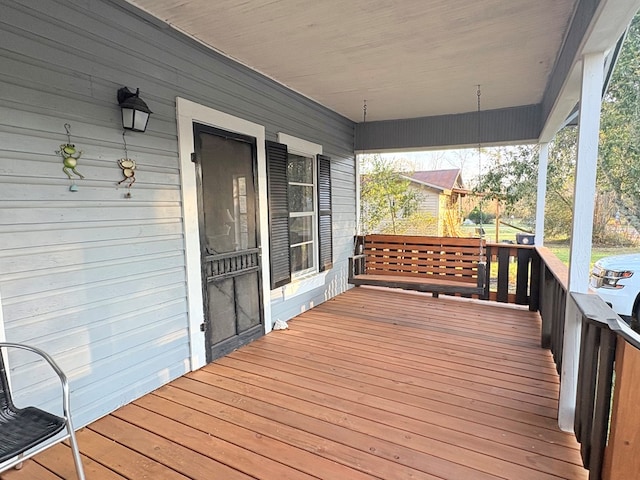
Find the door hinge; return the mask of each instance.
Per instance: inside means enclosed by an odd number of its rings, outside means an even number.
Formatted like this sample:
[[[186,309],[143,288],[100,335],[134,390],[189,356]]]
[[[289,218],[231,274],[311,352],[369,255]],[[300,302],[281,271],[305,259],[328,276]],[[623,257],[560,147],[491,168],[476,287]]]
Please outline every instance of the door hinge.
[[[191,155],[191,160],[193,163],[197,163],[198,161],[198,160],[196,152],[192,152]]]
[[[205,332],[205,323],[201,323],[200,326],[200,330],[201,332]]]

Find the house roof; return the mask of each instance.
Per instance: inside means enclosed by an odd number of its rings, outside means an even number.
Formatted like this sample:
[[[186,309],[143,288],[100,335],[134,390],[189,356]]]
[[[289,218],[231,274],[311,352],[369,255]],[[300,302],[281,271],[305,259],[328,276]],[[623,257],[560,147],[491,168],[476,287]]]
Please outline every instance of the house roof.
[[[536,126],[517,138],[550,138],[562,124],[579,101],[582,54],[597,51],[610,51],[640,6],[640,0],[404,0],[400,2],[373,2],[369,0],[245,0],[125,0],[156,18],[211,48],[252,68],[356,122],[364,121],[363,103],[366,99],[366,122],[438,117],[473,112],[477,109],[476,86],[481,85],[483,111],[500,112],[492,121],[512,125],[527,119]]]
[[[422,184],[442,190],[464,189],[464,187],[461,176],[461,169],[446,169],[442,170],[418,171],[411,175],[410,180],[416,181]]]

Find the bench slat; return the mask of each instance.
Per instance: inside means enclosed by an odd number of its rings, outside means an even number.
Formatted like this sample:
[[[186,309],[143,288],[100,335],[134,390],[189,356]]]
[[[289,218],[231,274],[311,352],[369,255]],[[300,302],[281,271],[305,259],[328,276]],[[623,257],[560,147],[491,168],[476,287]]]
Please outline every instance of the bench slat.
[[[442,293],[469,295],[480,295],[484,293],[484,278],[479,278],[479,267],[480,247],[484,245],[484,241],[478,238],[463,238],[381,235],[365,235],[363,242],[363,254],[355,257],[359,262],[359,274],[355,275],[350,266],[349,282],[355,285],[375,285],[431,292],[435,295]],[[349,265],[354,265],[353,258]]]

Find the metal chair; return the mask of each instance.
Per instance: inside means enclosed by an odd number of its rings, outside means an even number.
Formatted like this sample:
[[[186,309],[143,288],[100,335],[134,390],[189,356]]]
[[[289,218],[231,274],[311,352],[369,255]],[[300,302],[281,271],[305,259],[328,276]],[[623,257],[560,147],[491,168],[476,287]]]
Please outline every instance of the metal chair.
[[[78,480],[86,480],[71,418],[69,388],[67,378],[63,372],[48,354],[37,348],[21,344],[14,343],[0,342],[0,472],[13,467],[19,467],[23,461],[64,440],[69,439],[77,473]],[[61,383],[63,396],[62,400],[63,416],[59,417],[36,407],[17,408],[13,402],[7,372],[2,353],[6,348],[15,348],[29,351],[39,355],[48,363],[58,376]],[[67,431],[66,435],[55,437],[66,427]]]

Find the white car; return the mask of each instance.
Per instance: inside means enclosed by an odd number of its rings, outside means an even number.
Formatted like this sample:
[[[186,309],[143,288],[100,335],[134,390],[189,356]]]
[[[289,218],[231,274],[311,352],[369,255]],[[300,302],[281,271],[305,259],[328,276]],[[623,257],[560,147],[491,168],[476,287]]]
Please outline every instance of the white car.
[[[602,258],[595,263],[590,276],[590,286],[603,300],[609,304],[618,315],[640,319],[640,253],[613,256]]]

